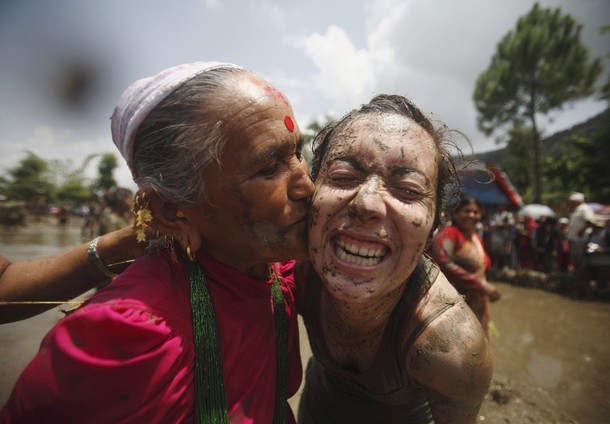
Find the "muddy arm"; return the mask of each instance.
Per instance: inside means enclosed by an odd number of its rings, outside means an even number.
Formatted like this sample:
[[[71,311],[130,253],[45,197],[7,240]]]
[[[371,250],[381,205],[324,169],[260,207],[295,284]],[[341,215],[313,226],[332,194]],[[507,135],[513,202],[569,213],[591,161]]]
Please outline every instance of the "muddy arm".
[[[492,360],[486,338],[477,319],[465,303],[461,302],[450,309],[425,330],[415,342],[407,356],[407,369],[412,378],[426,389],[431,410],[436,424],[472,424],[476,422],[481,405],[490,385],[492,374]]]

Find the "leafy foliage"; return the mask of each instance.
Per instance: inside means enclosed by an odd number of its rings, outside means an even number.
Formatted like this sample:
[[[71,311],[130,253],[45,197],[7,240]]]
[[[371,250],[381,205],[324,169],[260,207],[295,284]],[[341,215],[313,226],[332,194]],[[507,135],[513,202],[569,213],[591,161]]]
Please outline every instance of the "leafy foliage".
[[[309,165],[311,166],[311,162],[313,157],[312,146],[313,141],[316,135],[325,127],[336,120],[336,119],[329,115],[326,115],[323,120],[320,121],[316,119],[310,122],[307,126],[305,131],[303,131],[303,136],[304,142],[303,153],[304,157]]]
[[[536,3],[529,13],[519,19],[514,30],[507,33],[499,43],[489,66],[477,79],[473,96],[478,113],[478,127],[488,135],[504,129],[528,125],[531,131],[530,138],[533,149],[533,162],[529,166],[533,168],[536,203],[540,201],[542,191],[541,164],[539,140],[541,136],[537,126],[537,114],[546,114],[552,110],[562,108],[565,103],[592,95],[595,88],[595,83],[601,72],[602,68],[600,59],[590,60],[588,50],[581,42],[582,25],[578,24],[570,15],[563,15],[560,9],[543,9]]]
[[[543,198],[543,203],[564,202],[570,192],[575,191],[585,192],[587,198],[596,202],[610,204],[610,173],[607,168],[610,163],[610,150],[607,145],[610,138],[610,108],[598,115],[567,130],[556,133],[541,141],[542,167],[542,175],[546,189]],[[500,166],[507,174],[526,202],[532,202],[531,183],[532,170],[526,166],[530,159],[531,149],[518,150],[511,138],[505,148],[477,154],[478,160]]]
[[[56,187],[51,181],[48,163],[30,151],[26,151],[26,157],[19,162],[19,165],[8,170],[10,179],[5,188],[7,198],[13,200],[22,200],[26,201],[40,195],[45,195],[49,197],[54,197]]]
[[[76,167],[71,160],[52,160],[46,161],[28,150],[25,158],[21,160],[17,166],[8,170],[6,176],[0,176],[0,193],[8,200],[17,200],[29,202],[38,202],[41,197],[50,203],[67,202],[77,205],[85,203],[87,199],[91,198],[93,192],[97,187],[89,182],[85,174],[86,169],[92,160],[99,156],[95,154],[88,156]],[[117,186],[112,174],[117,165],[117,160],[114,154],[108,153],[103,155],[98,168],[100,175],[96,181],[102,181],[111,188]]]
[[[102,156],[98,165],[98,169],[99,177],[94,184],[95,188],[105,191],[109,190],[115,187],[117,187],[117,183],[113,175],[114,170],[118,167],[118,162],[117,158],[114,154],[110,153],[106,153],[102,155]]]

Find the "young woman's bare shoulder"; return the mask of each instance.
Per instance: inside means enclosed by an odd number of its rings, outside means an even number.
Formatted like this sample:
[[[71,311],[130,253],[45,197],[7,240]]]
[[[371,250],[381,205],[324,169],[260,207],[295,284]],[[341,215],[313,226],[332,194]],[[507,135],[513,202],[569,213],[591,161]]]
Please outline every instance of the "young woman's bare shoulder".
[[[418,319],[424,319],[437,311],[442,311],[426,328],[415,341],[407,353],[406,364],[409,375],[425,387],[449,395],[453,390],[478,389],[488,385],[491,374],[491,357],[485,335],[475,315],[441,273],[418,309]]]

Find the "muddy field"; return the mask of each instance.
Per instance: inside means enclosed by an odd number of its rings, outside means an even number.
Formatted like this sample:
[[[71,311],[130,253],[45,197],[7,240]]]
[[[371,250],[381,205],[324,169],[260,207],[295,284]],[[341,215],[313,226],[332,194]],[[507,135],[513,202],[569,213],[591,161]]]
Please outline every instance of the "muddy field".
[[[479,423],[561,423],[602,424],[610,422],[610,342],[607,327],[610,322],[610,303],[579,301],[541,290],[516,287],[499,283],[504,295],[500,301],[492,305],[492,320],[497,331],[490,341],[494,358],[494,375],[492,385],[480,413]],[[56,309],[36,317],[16,323],[0,325],[0,403],[4,403],[16,378],[36,351],[43,336],[53,323],[62,316]],[[78,221],[73,221],[70,226],[63,228],[44,222],[18,230],[0,230],[0,252],[9,259],[16,260],[52,254],[61,249],[78,244],[81,240]],[[311,355],[305,333],[302,327],[302,351],[304,362]],[[290,402],[296,410],[298,394]]]

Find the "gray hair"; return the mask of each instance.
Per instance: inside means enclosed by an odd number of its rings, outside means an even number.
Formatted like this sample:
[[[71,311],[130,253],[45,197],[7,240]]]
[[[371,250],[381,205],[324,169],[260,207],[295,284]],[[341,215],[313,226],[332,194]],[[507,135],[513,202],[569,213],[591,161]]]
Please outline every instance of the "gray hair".
[[[140,188],[152,187],[165,201],[193,206],[207,199],[206,186],[202,172],[213,163],[220,164],[220,156],[230,136],[231,119],[235,98],[239,95],[234,88],[241,77],[248,74],[246,70],[235,68],[219,68],[202,73],[185,82],[154,108],[141,124],[136,134],[133,158],[137,174],[134,180]]]

